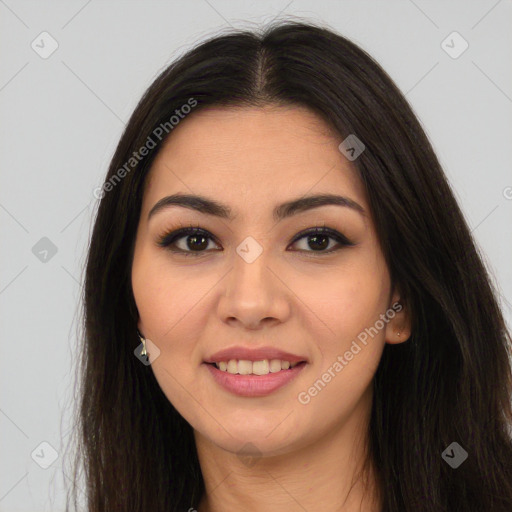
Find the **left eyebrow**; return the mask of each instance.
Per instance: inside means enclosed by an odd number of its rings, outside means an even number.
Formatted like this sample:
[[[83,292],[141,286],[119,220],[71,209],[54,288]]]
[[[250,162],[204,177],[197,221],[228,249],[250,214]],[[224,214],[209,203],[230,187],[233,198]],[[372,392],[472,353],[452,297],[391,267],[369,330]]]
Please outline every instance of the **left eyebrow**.
[[[306,196],[283,203],[275,208],[273,212],[273,218],[277,221],[284,219],[307,210],[329,205],[335,205],[349,208],[357,212],[363,216],[367,216],[364,208],[358,203],[348,197],[330,194],[313,195]],[[202,196],[186,194],[174,194],[160,199],[151,209],[148,215],[148,220],[158,212],[172,206],[179,206],[197,211],[204,214],[211,215],[229,220],[233,220],[232,209],[228,206],[206,197]]]

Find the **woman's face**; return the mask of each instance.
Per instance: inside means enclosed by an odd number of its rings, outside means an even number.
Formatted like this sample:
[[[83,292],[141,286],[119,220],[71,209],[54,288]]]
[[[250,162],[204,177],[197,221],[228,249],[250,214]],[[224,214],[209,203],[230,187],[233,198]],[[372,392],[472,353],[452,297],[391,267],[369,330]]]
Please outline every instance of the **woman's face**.
[[[404,332],[403,315],[390,308],[400,297],[391,290],[390,276],[378,243],[365,192],[351,162],[337,149],[342,140],[329,132],[326,125],[310,111],[297,108],[210,108],[192,114],[176,127],[155,160],[147,182],[137,234],[132,273],[133,292],[140,316],[138,330],[161,351],[151,366],[160,387],[177,410],[203,438],[228,451],[237,452],[249,441],[254,452],[271,455],[291,452],[366,416],[371,406],[371,382],[378,365],[385,342],[397,343],[396,330]],[[187,194],[201,197],[224,206],[230,217],[170,203],[148,214],[163,197]],[[280,205],[323,193],[345,197],[352,206],[336,204],[291,209]],[[240,348],[250,352],[220,356],[232,371],[253,371],[254,375],[236,375],[207,363],[217,351]],[[296,356],[295,361],[307,361],[287,370],[274,361],[295,358],[269,351],[273,348]],[[173,241],[169,233],[190,226],[204,230],[198,234],[182,234]],[[302,230],[327,227],[332,233],[296,237]],[[270,361],[253,364],[246,361]]]

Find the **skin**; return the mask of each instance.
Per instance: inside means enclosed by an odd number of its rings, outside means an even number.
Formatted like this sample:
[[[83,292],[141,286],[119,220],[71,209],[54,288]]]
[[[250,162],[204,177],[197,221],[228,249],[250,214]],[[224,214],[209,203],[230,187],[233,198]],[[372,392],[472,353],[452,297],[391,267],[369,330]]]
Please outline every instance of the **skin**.
[[[372,402],[372,381],[386,343],[405,342],[410,334],[410,320],[405,306],[377,332],[332,380],[306,404],[300,403],[297,394],[308,390],[366,328],[371,327],[401,296],[392,283],[377,239],[366,193],[351,162],[337,148],[342,140],[321,119],[305,108],[268,106],[261,108],[211,108],[193,113],[177,125],[154,161],[145,189],[132,266],[132,288],[140,316],[138,326],[141,333],[159,347],[160,353],[150,367],[167,398],[193,428],[206,490],[198,512],[242,511],[380,511],[378,480],[371,464],[368,470],[368,489],[364,489],[361,470],[367,439],[366,433]],[[272,345],[306,358],[309,362],[296,378],[268,396],[253,398],[234,395],[219,386],[202,363],[206,357],[223,348],[238,345],[255,346]],[[328,204],[277,222],[271,217],[272,208],[285,201],[316,193],[335,193],[349,197],[364,207],[365,215],[348,208]],[[205,195],[229,206],[236,215],[232,222],[175,205],[159,212],[148,221],[148,212],[159,199],[177,192]],[[184,256],[157,245],[158,237],[187,225],[203,228],[213,236],[199,256]],[[292,243],[299,231],[325,225],[345,235],[355,246],[340,246],[335,239],[328,239],[329,247],[318,250],[306,237]],[[235,250],[248,235],[262,245],[263,253],[249,265]],[[179,248],[193,252],[198,243],[190,249],[186,235],[177,242]]]

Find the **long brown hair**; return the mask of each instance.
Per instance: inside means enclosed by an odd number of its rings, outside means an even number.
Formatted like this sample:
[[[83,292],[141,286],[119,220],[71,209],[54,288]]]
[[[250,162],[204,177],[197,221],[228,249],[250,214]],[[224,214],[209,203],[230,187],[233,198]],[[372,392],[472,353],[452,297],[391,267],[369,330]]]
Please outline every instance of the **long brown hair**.
[[[353,163],[367,191],[379,240],[393,283],[398,286],[413,318],[413,333],[406,343],[386,346],[373,382],[374,397],[369,428],[370,455],[378,471],[385,512],[512,511],[512,406],[511,339],[498,304],[497,295],[466,223],[429,141],[407,101],[386,73],[364,50],[326,27],[293,21],[276,23],[259,32],[234,31],[203,42],[166,68],[144,94],[128,123],[112,159],[97,212],[87,260],[84,291],[83,344],[80,363],[74,478],[75,483],[83,465],[87,511],[184,511],[197,506],[205,490],[192,430],[163,394],[149,366],[145,366],[132,354],[140,342],[136,333],[138,315],[131,287],[131,264],[146,175],[165,138],[154,137],[156,127],[167,125],[165,136],[172,136],[171,116],[192,98],[198,103],[189,115],[208,105],[238,106],[293,105],[309,107],[339,133],[340,141],[355,133],[366,149]],[[457,469],[450,466],[441,454],[455,441],[469,456]],[[150,138],[156,143],[147,156],[127,167],[126,163]],[[79,490],[73,486],[74,508]]]

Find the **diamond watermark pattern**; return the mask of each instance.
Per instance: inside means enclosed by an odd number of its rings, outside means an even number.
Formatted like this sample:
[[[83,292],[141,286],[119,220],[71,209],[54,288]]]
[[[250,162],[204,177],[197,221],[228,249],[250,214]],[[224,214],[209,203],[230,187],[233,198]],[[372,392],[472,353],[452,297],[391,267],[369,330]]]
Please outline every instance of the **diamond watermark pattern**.
[[[365,146],[361,140],[356,136],[354,134],[350,134],[338,147],[341,153],[350,161],[356,160],[365,149]]]
[[[145,339],[146,349],[147,355],[141,355],[144,346],[142,341],[134,351],[134,355],[146,366],[152,364],[160,355],[160,350],[150,339]]]
[[[57,451],[48,442],[44,441],[37,446],[31,453],[31,458],[43,469],[48,469],[57,459],[59,455]]]
[[[249,236],[242,241],[236,249],[236,251],[247,263],[251,263],[255,261],[259,257],[263,251],[262,247],[253,237]]]
[[[262,454],[260,450],[252,443],[248,441],[237,453],[237,455],[244,465],[251,467],[256,463],[258,459],[260,459]],[[249,451],[252,453],[250,454],[243,453]]]
[[[466,51],[469,46],[468,42],[463,38],[461,34],[456,31],[452,31],[441,43],[441,48],[453,59],[457,59]]]
[[[442,458],[454,469],[457,469],[468,457],[468,453],[456,442],[452,442],[444,451],[442,454]]]
[[[31,46],[34,51],[43,59],[47,59],[58,49],[59,45],[57,41],[47,32],[43,31],[32,41]]]
[[[32,248],[32,252],[42,263],[46,263],[51,260],[57,252],[57,247],[48,237],[42,237]]]

